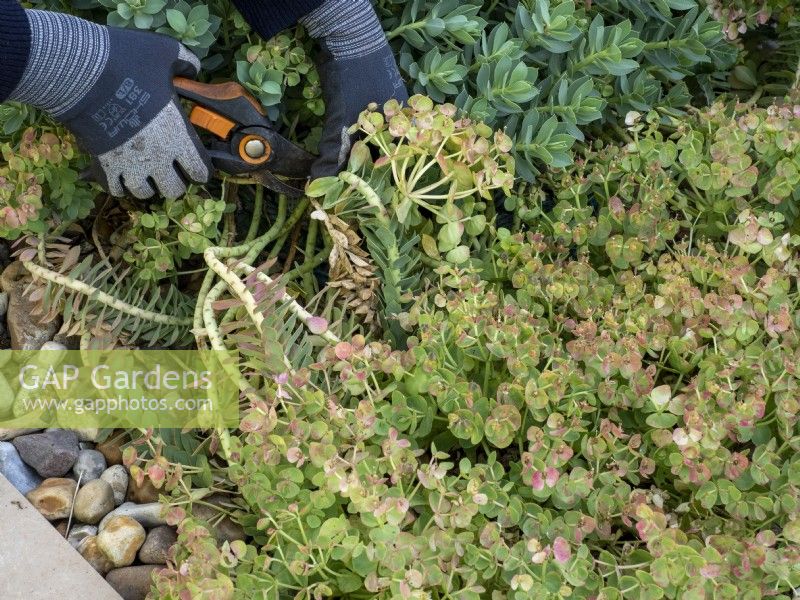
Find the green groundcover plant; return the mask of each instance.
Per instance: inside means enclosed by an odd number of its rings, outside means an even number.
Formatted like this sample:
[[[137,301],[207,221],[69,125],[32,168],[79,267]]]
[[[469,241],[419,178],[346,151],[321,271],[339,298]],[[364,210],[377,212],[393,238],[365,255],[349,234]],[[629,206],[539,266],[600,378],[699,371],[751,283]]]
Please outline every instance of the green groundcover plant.
[[[800,582],[800,251],[800,122],[797,17],[787,1],[603,0],[379,0],[376,7],[414,95],[407,106],[369,107],[352,129],[360,135],[343,174],[309,183],[306,197],[296,201],[256,188],[248,179],[225,176],[172,202],[114,202],[78,174],[87,165],[69,136],[29,108],[9,104],[0,108],[0,236],[19,240],[14,254],[31,274],[31,309],[90,347],[179,345],[238,350],[239,362],[224,367],[241,392],[242,419],[237,431],[136,431],[124,457],[137,481],[148,477],[161,491],[180,538],[150,595],[159,600],[298,599],[747,599],[796,597]],[[182,40],[202,58],[207,80],[237,79],[258,98],[283,132],[314,150],[325,110],[310,39],[300,28],[261,41],[224,0],[41,0],[32,6],[70,11],[118,26],[158,31]],[[221,539],[220,530],[232,520],[242,525],[245,539]]]
[[[180,523],[174,568],[156,582],[157,598],[654,598],[790,598],[800,582],[800,478],[798,413],[800,338],[795,182],[800,144],[800,107],[716,106],[666,126],[657,114],[630,116],[626,144],[587,148],[582,159],[506,201],[529,232],[516,234],[490,224],[492,240],[478,261],[459,266],[442,261],[396,319],[409,338],[403,348],[357,336],[327,341],[314,363],[250,380],[254,396],[216,474],[226,484],[173,490],[171,519]],[[247,540],[219,543],[211,533],[213,522],[191,517],[195,506],[208,505],[245,525]],[[223,489],[226,502],[206,500]]]

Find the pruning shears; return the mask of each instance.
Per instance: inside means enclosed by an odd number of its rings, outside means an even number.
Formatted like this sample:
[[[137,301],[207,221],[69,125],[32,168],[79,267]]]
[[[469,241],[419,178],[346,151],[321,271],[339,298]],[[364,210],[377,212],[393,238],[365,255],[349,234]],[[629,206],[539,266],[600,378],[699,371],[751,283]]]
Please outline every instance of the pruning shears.
[[[221,171],[234,175],[248,175],[269,189],[294,197],[303,196],[303,188],[316,158],[278,133],[259,102],[242,86],[235,82],[212,84],[201,83],[190,79],[176,77],[173,82],[178,95],[194,105],[189,115],[190,122],[196,127],[212,134],[215,138],[207,148],[215,167]]]

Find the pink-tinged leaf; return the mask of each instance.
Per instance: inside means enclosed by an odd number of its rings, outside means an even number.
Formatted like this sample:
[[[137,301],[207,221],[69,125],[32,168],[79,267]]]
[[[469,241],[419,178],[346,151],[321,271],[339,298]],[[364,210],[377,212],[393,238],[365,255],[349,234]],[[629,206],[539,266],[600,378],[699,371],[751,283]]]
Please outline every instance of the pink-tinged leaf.
[[[186,515],[185,510],[180,507],[171,507],[168,511],[165,517],[168,524],[173,526],[177,525],[185,519]]]
[[[33,261],[36,257],[38,253],[35,248],[29,248],[22,251],[19,255],[19,260],[22,262],[29,262]]]
[[[554,487],[558,481],[560,476],[558,470],[552,467],[546,468],[545,482],[548,487]]]
[[[160,488],[162,484],[166,477],[166,473],[163,467],[159,465],[155,464],[150,466],[147,470],[147,474],[152,482],[156,488]]]
[[[138,457],[136,448],[129,446],[124,449],[122,454],[123,462],[125,466],[129,467],[135,463]]]
[[[556,562],[563,564],[569,560],[571,556],[571,548],[568,541],[560,536],[553,541],[553,552]]]
[[[216,311],[229,310],[227,309],[236,308],[243,305],[242,301],[238,299],[226,299],[213,302],[211,307]]]
[[[141,468],[136,465],[132,465],[129,469],[131,477],[135,482],[137,486],[141,487],[144,483],[145,473]]]
[[[352,345],[348,342],[339,342],[335,347],[334,351],[337,358],[341,360],[347,360],[352,355],[354,350]]]
[[[259,303],[265,299],[267,295],[267,286],[261,282],[257,282],[251,286],[251,292],[255,301]]]
[[[545,480],[543,475],[541,471],[536,471],[532,477],[532,488],[537,491],[544,489],[545,484]]]
[[[300,462],[304,458],[301,450],[296,447],[291,447],[287,452],[287,460],[292,464],[296,464]]]
[[[712,579],[718,577],[721,572],[721,568],[719,565],[711,564],[707,564],[700,568],[700,573],[703,577]]]
[[[328,328],[328,322],[326,319],[319,317],[313,317],[309,319],[307,324],[310,331],[315,334],[319,335],[325,333]]]

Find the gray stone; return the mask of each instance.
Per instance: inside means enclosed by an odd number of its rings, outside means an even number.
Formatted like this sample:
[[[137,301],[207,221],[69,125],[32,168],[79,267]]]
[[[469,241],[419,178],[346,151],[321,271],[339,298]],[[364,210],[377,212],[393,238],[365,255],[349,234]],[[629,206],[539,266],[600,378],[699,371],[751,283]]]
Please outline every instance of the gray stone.
[[[41,431],[41,429],[14,429],[0,428],[0,441],[11,441],[16,438],[25,435]]]
[[[136,558],[138,551],[146,539],[145,529],[135,520],[126,516],[114,516],[106,524],[105,528],[99,531],[97,538],[98,546],[114,567],[123,567],[131,565]]]
[[[80,442],[96,442],[101,430],[98,428],[71,428],[67,430],[74,432]],[[65,429],[63,428],[49,428],[44,431],[48,432],[53,431],[60,431]]]
[[[32,467],[43,477],[60,477],[68,473],[77,459],[79,452],[78,440],[75,433],[67,430],[56,430],[43,433],[33,434],[15,438],[13,443],[23,461]]]
[[[114,509],[114,500],[113,491],[109,483],[100,479],[96,479],[91,481],[79,489],[75,498],[74,507],[74,515],[77,520],[81,522],[94,525]]]
[[[79,441],[84,442],[89,442],[96,443],[100,435],[100,428],[83,428],[81,429],[76,429],[74,430],[78,436]]]
[[[88,536],[79,543],[77,550],[86,561],[100,574],[104,575],[111,570],[114,566],[105,554],[100,550],[97,540],[97,536]]]
[[[162,568],[156,565],[140,565],[115,569],[109,572],[106,577],[106,580],[124,600],[144,600],[150,591],[153,573]]]
[[[53,336],[53,341],[63,345],[69,350],[80,350],[80,336],[72,335],[72,336],[59,332]]]
[[[11,341],[11,349],[18,350],[38,350],[55,335],[60,326],[59,320],[52,320],[46,323],[40,323],[40,315],[32,315],[30,300],[25,295],[29,274],[18,260],[8,266],[2,273],[0,277],[0,286],[8,295],[8,307],[6,317],[6,323]]]
[[[99,531],[103,531],[110,519],[116,516],[125,516],[130,517],[137,521],[145,528],[151,528],[166,524],[166,520],[161,514],[164,506],[159,503],[137,504],[130,502],[125,502],[120,506],[106,516],[99,524]]]
[[[73,471],[80,479],[81,483],[86,483],[90,481],[98,479],[107,468],[106,462],[104,456],[99,452],[95,450],[81,450],[73,467]]]
[[[41,485],[27,494],[26,498],[45,518],[51,521],[68,518],[71,512],[77,483],[70,479],[60,478],[51,478],[43,481]]]
[[[97,532],[97,527],[93,525],[81,524],[72,527],[69,532],[66,538],[69,543],[77,550],[84,539],[91,536],[96,536]]]
[[[60,343],[55,341],[47,341],[42,345],[40,349],[46,351],[63,351],[67,350],[67,347]]]
[[[9,298],[7,292],[0,292],[0,318],[4,317],[7,312],[9,302]]]
[[[138,555],[140,562],[147,564],[166,564],[170,548],[174,545],[177,540],[177,534],[173,527],[166,526],[161,526],[152,529],[147,535],[146,539],[140,550]]]
[[[24,495],[36,488],[42,483],[42,479],[36,472],[36,471],[22,461],[15,447],[10,442],[0,442],[0,474],[6,477],[13,486]]]
[[[119,506],[124,502],[128,485],[129,475],[127,469],[122,465],[113,465],[105,470],[99,478],[106,481],[110,484],[113,491],[115,506]]]

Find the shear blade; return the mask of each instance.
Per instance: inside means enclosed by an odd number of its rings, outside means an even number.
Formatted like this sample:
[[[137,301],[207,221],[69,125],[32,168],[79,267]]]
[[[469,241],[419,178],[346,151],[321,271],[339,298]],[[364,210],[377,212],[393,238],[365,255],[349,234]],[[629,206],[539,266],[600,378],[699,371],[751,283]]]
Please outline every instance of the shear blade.
[[[275,134],[270,137],[269,141],[272,147],[273,158],[270,162],[269,170],[273,173],[281,176],[296,179],[304,179],[309,177],[311,172],[311,167],[317,158],[279,134]]]
[[[305,192],[303,188],[292,185],[287,182],[277,178],[271,171],[263,170],[255,171],[250,174],[252,178],[265,187],[276,192],[283,194],[289,197],[295,198],[302,197]]]

